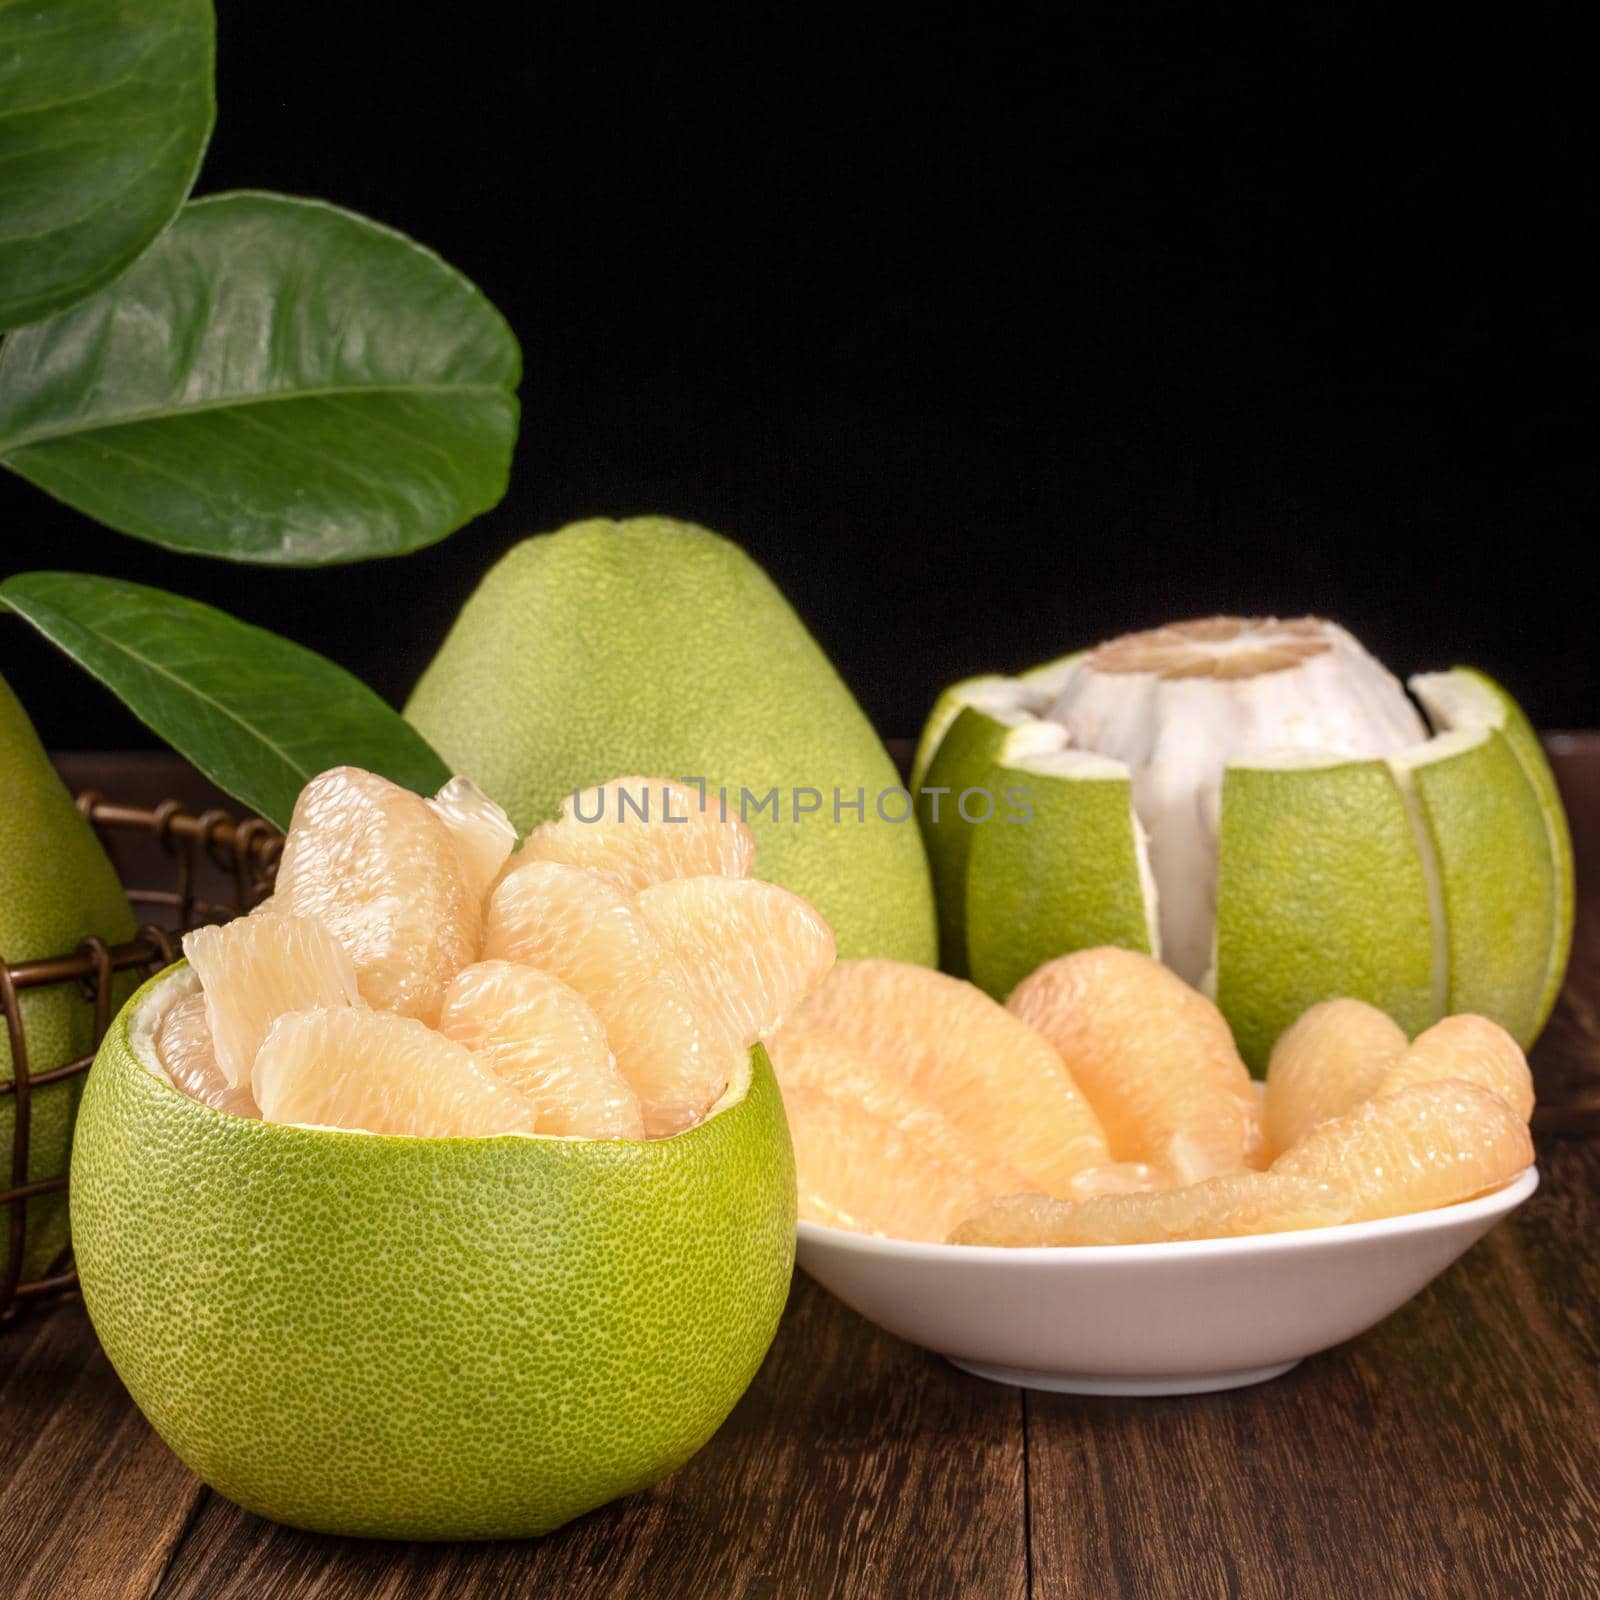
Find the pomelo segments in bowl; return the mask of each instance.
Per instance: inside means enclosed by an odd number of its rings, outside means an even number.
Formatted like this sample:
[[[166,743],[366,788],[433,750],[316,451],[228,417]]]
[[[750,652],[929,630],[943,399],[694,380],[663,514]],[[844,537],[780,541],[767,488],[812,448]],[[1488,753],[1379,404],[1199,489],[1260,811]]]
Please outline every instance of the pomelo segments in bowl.
[[[114,1023],[88,1079],[74,1148],[70,1205],[86,1304],[103,1345],[135,1401],[177,1454],[217,1491],[262,1515],[317,1531],[402,1539],[533,1536],[675,1470],[708,1440],[750,1382],[772,1339],[792,1275],[796,1202],[793,1159],[777,1086],[760,1047],[703,1124],[670,1138],[644,1142],[515,1135],[468,1139],[413,1138],[269,1123],[219,1112],[177,1091],[151,1068],[153,1028],[194,983],[182,965],[147,983]]]
[[[1107,943],[1152,954],[1217,1000],[1253,1073],[1263,1074],[1275,1038],[1311,1005],[1339,996],[1370,1002],[1414,1034],[1450,1013],[1483,1013],[1527,1047],[1550,1014],[1566,964],[1572,928],[1573,874],[1569,831],[1551,773],[1531,727],[1507,692],[1469,667],[1413,677],[1410,694],[1344,630],[1324,621],[1216,617],[1130,636],[1016,678],[972,678],[941,695],[919,746],[916,773],[923,788],[948,787],[937,822],[926,797],[919,808],[939,898],[943,964],[1000,998],[1049,958]],[[960,807],[951,802],[965,789],[992,797]]]

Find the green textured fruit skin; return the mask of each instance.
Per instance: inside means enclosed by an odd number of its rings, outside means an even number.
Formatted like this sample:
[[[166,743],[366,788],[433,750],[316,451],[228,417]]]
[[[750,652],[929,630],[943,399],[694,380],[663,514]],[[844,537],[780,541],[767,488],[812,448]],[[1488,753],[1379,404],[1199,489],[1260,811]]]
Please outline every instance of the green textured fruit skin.
[[[718,1427],[755,1374],[775,1331],[792,1274],[796,1207],[793,1159],[776,1083],[759,1047],[748,1094],[695,1129],[656,1143],[516,1138],[415,1139],[283,1126],[229,1116],[187,1099],[135,1059],[126,1024],[149,985],[114,1024],[91,1072],[80,1113],[72,1167],[72,1217],[86,1304],[103,1346],[138,1405],[175,1452],[209,1485],[251,1511],[310,1530],[379,1537],[442,1539],[535,1536],[617,1496],[645,1488],[686,1461]]]
[[[405,714],[444,758],[502,804],[522,832],[551,816],[572,790],[626,773],[706,779],[712,791],[727,785],[734,806],[743,787],[758,801],[776,788],[784,816],[745,810],[757,839],[756,872],[809,899],[833,925],[841,957],[873,955],[931,964],[936,952],[933,900],[925,854],[914,822],[883,820],[877,796],[900,785],[892,762],[845,685],[772,582],[740,549],[709,531],[662,518],[590,522],[522,542],[487,574],[414,690]],[[822,808],[794,820],[792,794],[797,787],[822,791]],[[903,794],[885,806],[892,819],[910,812]],[[851,809],[833,815],[836,786]],[[852,807],[863,790],[865,821]]]
[[[136,921],[112,865],[50,763],[27,716],[7,685],[0,679],[0,957],[11,963],[70,954],[92,935],[114,944],[132,938]],[[31,1074],[39,1075],[88,1054],[93,1042],[93,1010],[75,983],[21,991],[20,1003]],[[84,1082],[81,1075],[35,1090],[30,1098],[28,1182],[59,1178],[67,1169],[73,1121]],[[67,1244],[67,1204],[63,1194],[54,1193],[29,1201],[22,1279],[41,1276]],[[12,1186],[16,1096],[0,1093],[0,1191]],[[13,1081],[13,1054],[5,1028],[0,1025],[0,1085]],[[0,1208],[0,1274],[9,1264],[9,1210]],[[119,1002],[133,985],[121,978],[112,998]]]
[[[1550,906],[1555,902],[1557,869],[1540,799],[1506,737],[1488,729],[1472,749],[1416,766],[1410,777],[1437,859],[1448,953],[1446,1013],[1474,1012],[1495,1018],[1526,1048],[1539,1029],[1541,1000],[1550,958]],[[1483,849],[1485,839],[1494,841],[1493,851]]]
[[[1405,799],[1389,766],[1380,760],[1304,769],[1228,768],[1221,803],[1216,954],[1216,1000],[1232,1026],[1240,1053],[1255,1074],[1264,1074],[1272,1046],[1281,1032],[1313,1004],[1335,997],[1359,998],[1387,1012],[1411,1037],[1437,1019],[1432,915],[1427,885]]]
[[[988,781],[997,796],[997,817],[973,829],[967,880],[966,929],[971,980],[1001,1002],[1029,974],[1061,952],[1106,944],[1152,954],[1152,938],[1139,869],[1130,778],[1068,778],[999,765],[991,769]],[[1031,813],[1025,821],[1007,821],[1006,795],[1024,793]]]

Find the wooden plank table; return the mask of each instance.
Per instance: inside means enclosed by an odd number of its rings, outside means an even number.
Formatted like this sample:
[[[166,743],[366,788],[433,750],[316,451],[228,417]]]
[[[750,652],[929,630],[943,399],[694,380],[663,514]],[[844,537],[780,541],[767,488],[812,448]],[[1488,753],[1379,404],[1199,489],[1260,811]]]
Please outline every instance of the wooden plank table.
[[[774,1347],[750,1391],[703,1454],[658,1488],[602,1509],[539,1542],[405,1546],[308,1535],[261,1521],[200,1486],[144,1424],[103,1356],[79,1303],[63,1302],[0,1329],[0,1598],[511,1596],[575,1597],[1054,1596],[1295,1597],[1600,1597],[1600,782],[1600,736],[1556,736],[1550,741],[1579,839],[1580,928],[1567,990],[1534,1060],[1541,1096],[1538,1195],[1413,1302],[1372,1332],[1261,1387],[1202,1397],[1123,1401],[1034,1394],[985,1383],[872,1328],[801,1275]]]

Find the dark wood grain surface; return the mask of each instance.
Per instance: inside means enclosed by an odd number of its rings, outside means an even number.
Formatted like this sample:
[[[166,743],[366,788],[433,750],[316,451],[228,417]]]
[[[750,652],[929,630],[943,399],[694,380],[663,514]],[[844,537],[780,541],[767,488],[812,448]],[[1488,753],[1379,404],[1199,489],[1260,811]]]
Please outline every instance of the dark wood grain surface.
[[[1536,1056],[1542,1184],[1537,1196],[1420,1296],[1376,1329],[1266,1385],[1219,1395],[1140,1401],[1029,1394],[985,1383],[874,1329],[801,1276],[773,1350],[750,1391],[706,1451],[667,1482],[532,1543],[398,1546],[313,1536],[265,1523],[201,1487],[150,1431],[118,1384],[77,1302],[59,1303],[0,1330],[0,1598],[487,1596],[597,1597],[1046,1596],[1210,1597],[1600,1597],[1600,736],[1557,736],[1550,741],[1579,839],[1580,924],[1568,989]]]

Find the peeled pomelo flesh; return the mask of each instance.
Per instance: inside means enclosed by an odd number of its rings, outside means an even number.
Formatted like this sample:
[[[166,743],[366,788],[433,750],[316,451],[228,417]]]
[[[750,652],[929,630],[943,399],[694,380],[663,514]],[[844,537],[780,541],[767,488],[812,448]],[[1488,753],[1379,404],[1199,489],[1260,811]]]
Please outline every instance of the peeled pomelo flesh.
[[[862,1110],[860,1106],[817,1090],[791,1083],[782,1092],[795,1155],[800,1218],[829,1226],[896,1239],[942,1241],[957,1222],[983,1202],[984,1192],[964,1171],[944,1161],[905,1131]]]
[[[1074,1203],[1030,1195],[1002,1197],[989,1202],[958,1226],[949,1238],[951,1243],[1013,1247],[1118,1245],[1156,1243],[1293,1231],[1328,1226],[1352,1220],[1354,1198],[1339,1185],[1318,1179],[1266,1173],[1247,1172],[1214,1177],[1194,1184],[1150,1193],[1110,1194]]]
[[[199,928],[183,936],[183,951],[201,982],[215,1060],[228,1086],[248,1088],[255,1055],[277,1017],[286,1012],[362,1004],[356,972],[344,947],[319,918],[260,909],[224,925]]]
[[[803,898],[777,885],[746,878],[697,876],[673,879],[647,887],[636,894],[635,903],[655,933],[680,962],[698,1017],[717,1026],[734,1047],[745,1048],[773,1034],[804,997],[820,984],[834,963],[834,936],[826,921]]]
[[[1375,1095],[1388,1095],[1413,1085],[1448,1079],[1470,1082],[1500,1096],[1525,1123],[1531,1118],[1535,1100],[1532,1076],[1522,1049],[1505,1029],[1486,1017],[1463,1013],[1443,1020],[1419,1035],[1375,1087]]]
[[[346,1007],[285,1013],[277,1019],[257,1055],[251,1081],[255,1100],[267,1121],[437,1138],[535,1132],[536,1118],[532,1103],[477,1062],[470,1051],[415,1019],[368,1009]]]
[[[1427,739],[1427,729],[1399,682],[1345,630],[1321,619],[1213,617],[1128,635],[1089,652],[1068,672],[1048,716],[1066,728],[1075,747],[1118,759],[1131,773],[1135,809],[1150,838],[1150,860],[1158,891],[1161,957],[1188,982],[1201,984],[1210,968],[1217,901],[1218,826],[1224,770],[1231,763],[1288,747],[1348,757],[1385,757]]]
[[[986,1160],[1008,1163],[1025,1177],[1030,1188],[1062,1194],[1083,1169],[1107,1165],[1113,1158],[1101,1124],[1056,1051],[1040,1034],[968,983],[918,966],[885,960],[840,961],[819,987],[801,1003],[774,1041],[780,1055],[787,1040],[822,1031],[887,1065],[930,1100]]]
[[[457,775],[448,781],[427,803],[445,824],[457,846],[468,891],[481,906],[516,844],[516,831],[505,811],[466,778]]]
[[[456,972],[477,958],[482,915],[448,825],[427,801],[377,775],[351,766],[327,770],[306,784],[296,803],[278,871],[274,900],[280,910],[321,919],[350,954],[362,996],[374,1007],[431,1023],[437,1019],[445,988]]]
[[[1011,1164],[973,1143],[928,1095],[920,1091],[895,1067],[822,1030],[802,1031],[786,1030],[768,1043],[769,1055],[785,1097],[795,1090],[818,1092],[858,1109],[865,1115],[894,1127],[951,1169],[965,1175],[986,1195],[1025,1192],[1031,1185]]]
[[[260,1117],[260,1112],[251,1093],[248,1076],[237,1086],[229,1084],[216,1059],[204,993],[198,991],[173,1004],[162,1019],[155,1036],[156,1056],[175,1088],[193,1098],[216,1109],[243,1116]]]
[[[754,837],[736,811],[728,809],[720,796],[703,795],[700,789],[662,778],[624,777],[570,795],[562,801],[560,817],[535,828],[516,856],[516,864],[542,859],[598,872],[626,894],[675,878],[704,875],[749,876],[754,858]]]
[[[475,964],[458,973],[446,993],[439,1023],[439,1032],[472,1051],[478,1063],[525,1096],[534,1107],[539,1132],[593,1138],[643,1138],[643,1126],[637,1096],[619,1071],[599,1018],[576,991],[551,974],[526,965],[493,959]]]
[[[1404,1055],[1408,1047],[1405,1033],[1385,1012],[1355,999],[1335,999],[1310,1007],[1276,1042],[1268,1064],[1263,1112],[1267,1149],[1272,1155],[1287,1149],[1317,1124],[1347,1112],[1371,1096]]]
[[[525,963],[551,973],[578,992],[600,1018],[620,1071],[637,1095],[646,1135],[653,1138],[678,1132],[699,1120],[727,1085],[733,1054],[716,1024],[700,1025],[683,968],[630,898],[597,874],[564,864],[533,859],[508,870],[491,895],[485,926],[484,957]]]
[[[1261,1154],[1260,1104],[1226,1023],[1216,1007],[1160,963],[1136,952],[1107,947],[1083,951],[1048,962],[1013,991],[1006,1008],[1049,1040],[1093,1108],[1116,1160],[1146,1163],[1167,1171],[1177,1182],[1193,1182],[1256,1164]]]
[[[1415,1084],[1366,1102],[1345,1115],[1320,1124],[1274,1161],[1271,1173],[1326,1181],[1348,1189],[1356,1201],[1352,1220],[1370,1220],[1453,1204],[1497,1188],[1521,1173],[1534,1159],[1527,1123],[1498,1095],[1475,1084],[1454,1079]]]

